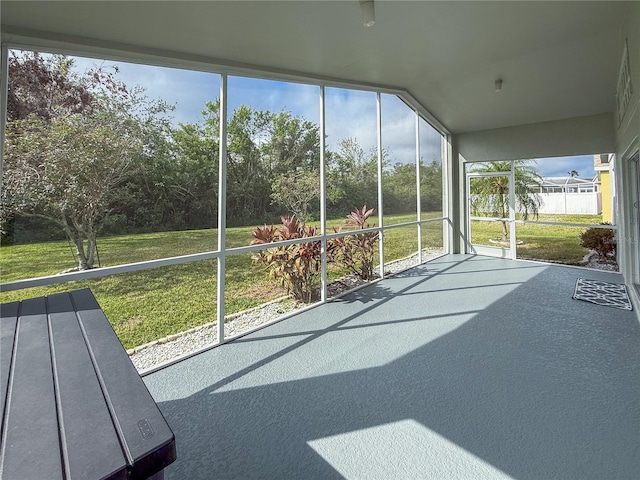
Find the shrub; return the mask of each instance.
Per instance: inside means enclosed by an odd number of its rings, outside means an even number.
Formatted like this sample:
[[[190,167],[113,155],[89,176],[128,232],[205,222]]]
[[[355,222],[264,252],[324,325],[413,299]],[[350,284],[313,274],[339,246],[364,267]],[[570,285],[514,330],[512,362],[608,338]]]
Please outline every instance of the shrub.
[[[365,232],[336,238],[328,242],[327,249],[329,260],[341,264],[354,274],[364,280],[370,280],[373,276],[373,260],[376,246],[379,236],[378,232]],[[346,217],[345,226],[354,226],[360,229],[370,228],[372,225],[366,223],[369,216],[373,213],[373,209],[367,210],[366,205],[360,210],[356,208]],[[334,233],[342,233],[342,226],[334,227]]]
[[[611,228],[603,228],[593,227],[580,234],[581,242],[581,246],[593,250],[598,254],[600,259],[606,260],[610,257],[615,257],[617,244],[614,232]],[[602,225],[611,225],[607,223],[602,223]]]
[[[322,246],[318,240],[311,242],[272,247],[262,250],[252,257],[253,263],[262,263],[269,273],[269,277],[275,279],[291,294],[298,300],[307,303],[311,302],[315,283],[320,271],[321,261],[320,251]],[[269,226],[257,227],[252,233],[254,239],[251,244],[265,244],[294,239],[310,238],[319,234],[316,228],[307,226],[293,215],[292,217],[281,217],[282,226]]]

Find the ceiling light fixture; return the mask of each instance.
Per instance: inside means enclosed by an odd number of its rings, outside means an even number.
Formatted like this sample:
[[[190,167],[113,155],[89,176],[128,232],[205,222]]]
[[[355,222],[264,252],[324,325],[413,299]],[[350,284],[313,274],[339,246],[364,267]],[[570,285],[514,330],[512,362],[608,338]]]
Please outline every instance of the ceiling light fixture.
[[[495,92],[501,92],[503,83],[503,79],[499,78],[495,80]]]
[[[362,17],[364,27],[372,27],[375,23],[375,9],[373,0],[360,0],[360,6]]]

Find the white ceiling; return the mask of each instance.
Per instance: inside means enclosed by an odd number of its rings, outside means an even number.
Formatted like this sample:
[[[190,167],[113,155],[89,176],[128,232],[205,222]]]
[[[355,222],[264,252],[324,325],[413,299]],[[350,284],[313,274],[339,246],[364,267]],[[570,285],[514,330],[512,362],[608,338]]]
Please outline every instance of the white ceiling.
[[[496,2],[376,1],[376,26],[363,28],[358,1],[259,1],[205,2],[101,1],[1,1],[1,21],[4,32],[31,29],[202,56],[309,75],[405,89],[453,133],[459,133],[603,113],[613,111],[618,60],[619,26],[631,3],[610,1]],[[494,93],[495,78],[504,78],[503,92]]]

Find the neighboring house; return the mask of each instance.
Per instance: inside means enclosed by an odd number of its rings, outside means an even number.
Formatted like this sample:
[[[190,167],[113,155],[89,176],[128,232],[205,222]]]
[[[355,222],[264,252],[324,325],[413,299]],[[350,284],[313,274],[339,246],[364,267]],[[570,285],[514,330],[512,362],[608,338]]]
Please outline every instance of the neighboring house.
[[[571,193],[588,193],[597,191],[597,184],[592,180],[588,180],[573,176],[567,176],[563,177],[543,177],[543,181],[540,192],[543,193],[560,193],[564,192]]]
[[[602,218],[604,222],[614,223],[614,211],[612,207],[614,203],[615,191],[615,180],[614,173],[615,155],[599,154],[594,156],[594,168],[596,172],[597,180],[601,194]]]

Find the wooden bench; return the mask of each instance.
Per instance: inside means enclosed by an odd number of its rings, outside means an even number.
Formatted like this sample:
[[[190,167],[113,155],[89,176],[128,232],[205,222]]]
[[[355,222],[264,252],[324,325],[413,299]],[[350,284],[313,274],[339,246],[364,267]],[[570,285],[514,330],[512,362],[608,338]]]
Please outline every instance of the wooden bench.
[[[22,479],[130,479],[162,478],[162,470],[176,459],[175,438],[90,290],[85,289],[0,305],[0,411],[3,415],[0,443],[0,478],[7,480]]]

